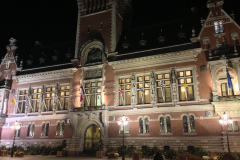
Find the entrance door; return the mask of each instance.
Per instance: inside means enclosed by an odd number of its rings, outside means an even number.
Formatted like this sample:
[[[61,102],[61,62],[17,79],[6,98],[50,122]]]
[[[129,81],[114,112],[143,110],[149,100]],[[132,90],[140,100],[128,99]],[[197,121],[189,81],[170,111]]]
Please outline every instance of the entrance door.
[[[95,153],[98,149],[98,145],[101,135],[99,127],[97,127],[97,126],[93,124],[88,126],[85,132],[84,139],[84,152],[87,153]]]

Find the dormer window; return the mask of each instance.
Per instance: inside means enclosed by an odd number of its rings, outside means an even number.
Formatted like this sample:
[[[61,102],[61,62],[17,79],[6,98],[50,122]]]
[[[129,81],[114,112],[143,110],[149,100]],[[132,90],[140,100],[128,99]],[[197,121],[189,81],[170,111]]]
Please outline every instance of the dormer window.
[[[223,21],[221,20],[222,21],[218,21],[214,22],[215,31],[216,35],[218,33],[223,33],[224,32],[223,27]]]

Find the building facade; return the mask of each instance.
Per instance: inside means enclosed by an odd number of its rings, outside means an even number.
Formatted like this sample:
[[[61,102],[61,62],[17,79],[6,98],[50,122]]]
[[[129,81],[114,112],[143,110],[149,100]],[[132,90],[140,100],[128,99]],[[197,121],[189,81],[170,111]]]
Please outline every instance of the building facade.
[[[139,148],[145,146],[163,148],[168,145],[171,149],[186,148],[190,146],[201,147],[207,150],[220,152],[227,151],[227,140],[226,133],[228,133],[231,151],[240,151],[239,124],[240,119],[239,94],[240,79],[239,56],[240,49],[239,44],[240,26],[222,8],[224,1],[220,0],[208,1],[209,15],[203,23],[198,34],[192,27],[188,38],[182,27],[176,35],[177,41],[168,39],[168,33],[163,31],[156,37],[147,35],[152,29],[141,29],[125,31],[123,27],[130,11],[131,5],[127,0],[118,1],[110,0],[78,0],[78,15],[75,50],[74,57],[67,62],[37,67],[31,67],[33,60],[29,58],[26,65],[17,55],[17,44],[14,38],[10,38],[10,43],[7,47],[7,52],[1,63],[1,87],[0,91],[1,111],[0,125],[1,129],[1,144],[11,148],[14,131],[10,128],[17,120],[22,128],[16,132],[16,144],[25,148],[30,145],[41,145],[54,146],[59,145],[66,139],[68,155],[76,156],[83,152],[94,151],[98,150],[97,146],[100,138],[104,141],[105,147],[118,147],[122,142],[123,130],[125,134],[125,145],[133,145]],[[219,119],[225,111],[232,118],[233,123],[227,127],[220,125]],[[118,122],[124,114],[129,122],[127,126],[119,126]],[[44,58],[39,57],[40,64],[44,64]],[[53,60],[56,60],[56,55],[52,55]],[[232,85],[228,82],[229,78]],[[227,69],[229,74],[227,78]]]

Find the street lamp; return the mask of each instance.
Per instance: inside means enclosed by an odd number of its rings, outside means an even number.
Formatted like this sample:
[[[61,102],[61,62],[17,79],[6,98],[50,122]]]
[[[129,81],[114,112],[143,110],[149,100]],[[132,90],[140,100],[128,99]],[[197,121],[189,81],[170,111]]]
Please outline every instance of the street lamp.
[[[118,123],[120,126],[123,125],[123,151],[122,160],[125,160],[125,155],[124,142],[125,126],[129,123],[128,122],[125,116],[123,114],[123,116],[119,122],[118,120]]]
[[[226,132],[227,138],[228,152],[230,152],[229,142],[228,135],[228,126],[232,124],[233,123],[233,119],[232,121],[231,116],[229,119],[226,113],[224,111],[223,115],[223,119],[222,117],[220,117],[219,122],[222,126],[223,125],[227,126]]]
[[[13,157],[14,149],[15,139],[16,135],[16,131],[20,129],[21,126],[20,125],[17,121],[14,123],[15,124],[11,126],[11,129],[14,130],[13,144],[12,145],[11,157]]]

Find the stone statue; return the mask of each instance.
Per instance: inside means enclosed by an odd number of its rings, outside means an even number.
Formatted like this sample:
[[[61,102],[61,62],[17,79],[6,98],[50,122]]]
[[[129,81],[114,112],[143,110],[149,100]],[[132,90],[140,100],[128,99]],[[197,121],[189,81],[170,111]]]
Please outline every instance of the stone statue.
[[[172,100],[174,107],[178,102],[178,89],[177,86],[178,88],[177,83],[177,79],[175,74],[175,70],[173,68],[171,71],[171,90]]]

